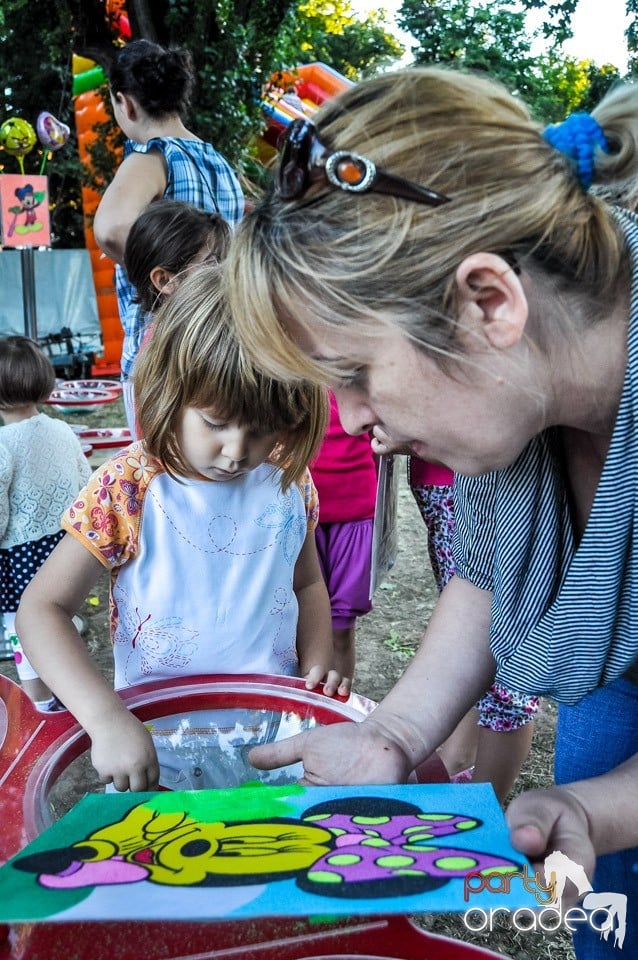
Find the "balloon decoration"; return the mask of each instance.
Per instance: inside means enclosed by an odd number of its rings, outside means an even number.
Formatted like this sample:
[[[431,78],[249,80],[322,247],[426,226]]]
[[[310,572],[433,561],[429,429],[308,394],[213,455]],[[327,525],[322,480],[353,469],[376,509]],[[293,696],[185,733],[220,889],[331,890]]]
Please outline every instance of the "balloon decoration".
[[[43,175],[50,152],[54,152],[62,148],[69,138],[70,134],[70,128],[47,111],[42,111],[38,116],[36,123],[37,134],[41,144],[45,148],[39,173]]]
[[[0,146],[11,156],[15,157],[18,161],[21,174],[25,176],[24,157],[31,152],[39,139],[43,149],[43,154],[39,174],[43,175],[46,164],[52,153],[61,149],[69,139],[71,132],[70,127],[58,119],[48,111],[43,111],[37,116],[36,129],[27,121],[22,118],[11,116],[0,125]]]
[[[37,138],[33,126],[25,120],[19,117],[10,117],[0,125],[0,144],[9,155],[17,158],[21,172],[24,176],[24,157],[34,148]]]
[[[48,150],[55,151],[61,148],[67,141],[70,135],[70,130],[69,126],[63,123],[46,110],[39,114],[36,122],[36,126],[38,137],[42,145]]]

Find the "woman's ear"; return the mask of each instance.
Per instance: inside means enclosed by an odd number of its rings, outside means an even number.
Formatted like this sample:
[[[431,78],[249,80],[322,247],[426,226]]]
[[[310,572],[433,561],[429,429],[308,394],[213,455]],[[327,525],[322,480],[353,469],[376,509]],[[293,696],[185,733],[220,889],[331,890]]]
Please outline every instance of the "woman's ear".
[[[172,294],[176,288],[177,284],[174,273],[160,266],[156,266],[150,272],[149,277],[151,282],[158,292],[164,296],[168,296]]]
[[[528,301],[520,279],[513,267],[500,256],[488,253],[478,253],[464,258],[455,275],[459,308],[459,320],[465,315],[473,330],[486,339],[493,348],[506,349],[516,345],[522,337],[528,317]]]
[[[114,96],[117,103],[119,104],[123,111],[124,115],[129,122],[134,122],[138,117],[138,113],[136,104],[133,98],[122,92],[118,92]]]

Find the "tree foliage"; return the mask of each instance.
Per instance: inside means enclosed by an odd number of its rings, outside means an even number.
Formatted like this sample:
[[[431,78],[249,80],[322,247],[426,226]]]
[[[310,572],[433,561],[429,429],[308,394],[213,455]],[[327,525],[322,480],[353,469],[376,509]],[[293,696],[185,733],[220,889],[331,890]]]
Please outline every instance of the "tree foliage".
[[[259,102],[260,89],[271,73],[300,63],[320,59],[354,80],[389,66],[403,53],[399,43],[391,34],[380,11],[358,19],[348,0],[110,0],[110,4],[125,3],[134,38],[146,37],[165,45],[186,45],[193,53],[198,80],[190,126],[201,136],[212,141],[238,169],[251,175],[250,139],[264,122]],[[491,73],[526,99],[540,119],[553,122],[572,110],[590,106],[618,76],[617,69],[563,57],[557,44],[570,33],[570,17],[578,0],[520,0],[520,7],[511,0],[404,0],[399,23],[416,37],[418,62],[433,62]],[[39,112],[46,109],[74,129],[72,86],[72,52],[85,56],[108,68],[119,41],[103,0],[3,0],[0,4],[0,121],[10,115],[22,116],[34,124]],[[55,243],[63,247],[83,245],[80,189],[81,172],[74,132],[66,147],[53,155],[47,169],[53,206],[52,219]],[[524,9],[543,10],[542,32],[554,40],[547,54],[535,55],[525,24]],[[93,158],[99,174],[107,183],[114,170],[114,153],[103,129]],[[630,53],[638,47],[638,0],[626,0],[631,19],[629,34]],[[42,157],[36,148],[25,160],[26,169],[37,173]],[[16,161],[0,152],[0,167],[17,171]]]
[[[285,29],[287,48],[287,59],[292,62],[305,63],[317,61],[326,63],[350,79],[357,80],[373,75],[401,58],[405,48],[389,30],[382,11],[373,11],[364,18],[356,17],[349,0],[305,0],[291,14]]]
[[[72,135],[65,148],[53,154],[45,170],[49,178],[52,232],[55,238],[63,238],[64,246],[83,246],[84,241],[81,212],[80,182],[81,170],[74,131],[74,121],[71,85],[71,35],[67,24],[63,24],[54,16],[50,16],[50,5],[43,0],[3,0],[0,9],[0,122],[12,115],[23,117],[35,127],[38,113],[47,110],[71,127]],[[38,174],[42,161],[42,150],[39,144],[24,159],[25,172]],[[17,160],[2,151],[0,155],[0,170],[9,173],[19,173]],[[27,20],[31,30],[24,31]]]
[[[567,0],[563,3],[546,4],[539,0],[527,0],[524,6],[508,0],[405,0],[398,15],[401,26],[415,37],[419,44],[413,51],[417,63],[437,63],[491,76],[525,101],[540,122],[558,122],[572,111],[591,108],[620,76],[619,69],[611,65],[598,66],[590,61],[580,61],[562,54],[559,44],[570,35],[570,18],[577,0]],[[527,28],[527,9],[546,7],[548,18],[540,32],[546,33],[548,22],[557,21],[551,42],[542,53],[536,52],[538,37]]]

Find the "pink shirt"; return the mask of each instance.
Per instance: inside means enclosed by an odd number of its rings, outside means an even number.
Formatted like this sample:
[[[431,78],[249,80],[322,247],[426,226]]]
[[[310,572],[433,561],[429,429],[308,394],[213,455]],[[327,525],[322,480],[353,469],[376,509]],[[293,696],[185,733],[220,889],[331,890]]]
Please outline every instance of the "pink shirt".
[[[336,400],[330,392],[330,420],[323,442],[316,459],[311,465],[312,476],[319,495],[319,523],[347,522],[370,519],[374,516],[377,482],[376,461],[370,445],[370,437],[366,434],[351,436],[344,431],[340,421]]]
[[[431,463],[420,459],[411,455],[410,460],[410,468],[409,475],[411,487],[428,486],[442,486],[447,485],[451,486],[454,482],[454,475],[453,471],[443,465]]]

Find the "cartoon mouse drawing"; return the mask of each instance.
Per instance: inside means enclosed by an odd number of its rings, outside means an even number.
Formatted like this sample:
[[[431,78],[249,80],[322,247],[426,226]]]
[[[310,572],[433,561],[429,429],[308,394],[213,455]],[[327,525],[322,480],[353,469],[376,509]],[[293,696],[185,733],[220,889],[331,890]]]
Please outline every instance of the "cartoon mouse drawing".
[[[43,225],[37,218],[36,209],[44,200],[45,195],[44,191],[34,191],[33,184],[27,183],[23,186],[15,189],[14,194],[21,205],[9,207],[9,212],[14,215],[13,220],[7,232],[7,239],[15,233],[20,235],[41,230]],[[21,213],[25,214],[24,223],[20,224],[16,223]]]

